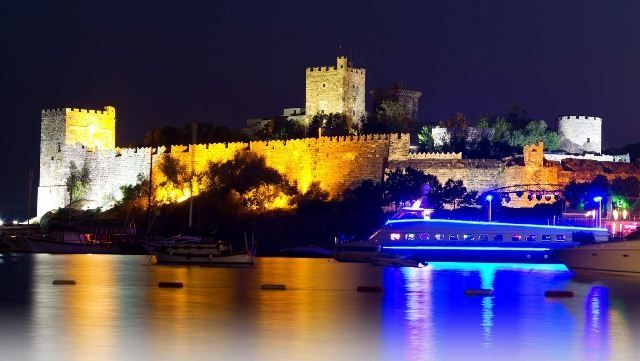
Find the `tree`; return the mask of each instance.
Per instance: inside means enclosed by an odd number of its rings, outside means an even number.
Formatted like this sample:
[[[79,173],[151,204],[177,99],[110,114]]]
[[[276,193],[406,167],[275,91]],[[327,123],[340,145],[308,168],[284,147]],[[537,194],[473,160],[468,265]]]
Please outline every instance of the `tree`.
[[[209,183],[205,192],[207,196],[215,198],[228,195],[237,199],[249,210],[256,211],[263,211],[270,208],[288,208],[293,197],[297,195],[297,188],[289,183],[278,171],[266,165],[265,159],[252,153],[238,153],[233,159],[222,163],[210,163],[206,173]]]
[[[412,131],[413,125],[413,121],[406,112],[404,107],[401,103],[388,100],[384,100],[381,104],[382,109],[381,114],[382,118],[387,122],[392,125],[393,132],[398,133],[407,133]]]
[[[478,120],[476,127],[478,128],[485,129],[490,128],[489,123],[489,119],[487,115],[485,114],[483,114]]]
[[[322,134],[325,136],[342,136],[354,134],[356,130],[349,117],[342,113],[336,113],[324,114],[318,113],[313,117],[307,130],[307,136],[312,137],[316,137],[318,134],[318,129],[322,128]]]
[[[421,187],[425,184],[429,184],[431,188],[431,193],[439,193],[442,186],[435,176],[426,174],[410,167],[402,169],[397,167],[394,171],[385,171],[385,180],[383,186],[383,198],[387,204],[403,205],[407,202],[417,200],[421,195]],[[433,199],[429,198],[430,202]]]
[[[428,125],[424,125],[418,133],[418,143],[424,151],[430,152],[435,150],[434,140],[432,134],[432,128]]]
[[[289,120],[285,117],[278,117],[266,123],[263,128],[259,129],[255,134],[255,138],[262,140],[283,140],[304,138],[306,132],[303,125],[296,121]]]
[[[492,142],[508,142],[511,129],[511,124],[503,117],[497,117],[493,125],[494,132],[493,133]]]
[[[186,178],[186,166],[180,163],[179,160],[170,155],[166,156],[159,162],[158,167],[161,173],[165,176],[167,180],[175,185],[180,185],[185,182]]]
[[[474,205],[478,193],[474,191],[470,192],[464,186],[462,180],[456,180],[448,179],[443,187],[435,175],[426,174],[419,170],[408,167],[406,168],[397,168],[392,171],[390,170],[385,173],[385,180],[382,188],[384,204],[388,205],[393,203],[397,207],[411,201],[418,200],[423,195],[423,185],[428,185],[429,190],[427,194],[428,206],[439,210],[445,204],[453,204],[454,208],[458,205]],[[425,207],[424,202],[421,206]]]
[[[542,120],[532,120],[521,130],[516,130],[510,133],[509,138],[509,144],[513,147],[522,147],[529,144],[536,144],[540,141],[543,141],[545,145],[545,149],[552,151],[559,149],[560,142],[560,138],[557,132],[548,131],[546,122]]]
[[[590,182],[584,182],[578,183],[573,181],[566,185],[563,192],[564,199],[568,202],[572,208],[582,211],[582,210],[598,208],[599,204],[593,200],[594,197],[599,196],[603,197],[603,204],[607,203],[609,196],[609,183],[606,177],[602,175],[598,175]]]
[[[89,169],[85,161],[82,167],[83,168],[79,169],[78,168],[74,161],[70,161],[70,170],[69,175],[66,181],[66,187],[69,194],[70,204],[71,205],[81,200],[85,197],[89,187],[90,183],[90,174]]]
[[[395,129],[392,124],[388,123],[383,115],[379,112],[375,112],[364,117],[361,122],[361,130],[363,134],[382,134],[393,133]]]
[[[511,125],[513,129],[522,129],[533,119],[529,119],[527,110],[519,102],[515,101],[511,103],[511,108],[507,112],[505,116],[506,121]]]
[[[449,136],[449,141],[443,145],[443,151],[464,152],[467,148],[467,144],[469,123],[466,118],[461,112],[457,112],[453,117],[449,117],[445,120],[440,122],[440,125],[448,130]]]
[[[455,210],[458,201],[462,200],[468,190],[464,186],[462,180],[458,180],[448,179],[445,183],[442,189],[441,199],[443,203],[449,204],[453,204]]]
[[[379,109],[376,109],[374,113],[369,115],[362,120],[362,132],[366,134],[395,133],[406,133],[414,131],[414,123],[410,116],[406,113],[405,108],[401,103],[384,99],[381,104]]]

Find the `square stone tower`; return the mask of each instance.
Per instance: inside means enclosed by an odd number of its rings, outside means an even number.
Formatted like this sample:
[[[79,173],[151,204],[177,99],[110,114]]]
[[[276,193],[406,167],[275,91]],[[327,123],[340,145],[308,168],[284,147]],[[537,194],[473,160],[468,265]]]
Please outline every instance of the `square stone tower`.
[[[70,165],[72,161],[79,167],[84,163],[88,153],[100,150],[115,150],[115,107],[106,106],[103,111],[69,108],[42,110],[41,117],[40,172],[37,212],[39,216],[52,209],[66,206],[69,202],[69,197],[66,187],[66,182],[70,172]]]
[[[330,113],[343,113],[349,117],[353,122],[359,122],[365,114],[365,69],[353,68],[351,63],[344,57],[338,57],[336,66],[307,68],[306,73],[306,103],[305,114],[310,118],[319,113],[329,114]]]

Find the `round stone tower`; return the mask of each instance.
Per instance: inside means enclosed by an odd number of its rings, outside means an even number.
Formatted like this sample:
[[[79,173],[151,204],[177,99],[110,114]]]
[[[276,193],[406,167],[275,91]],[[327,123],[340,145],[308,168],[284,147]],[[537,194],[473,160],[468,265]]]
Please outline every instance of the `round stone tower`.
[[[563,116],[558,118],[558,128],[561,144],[560,149],[569,153],[580,154],[588,152],[601,154],[602,150],[601,146],[602,140],[601,134],[602,130],[602,118],[590,116]]]

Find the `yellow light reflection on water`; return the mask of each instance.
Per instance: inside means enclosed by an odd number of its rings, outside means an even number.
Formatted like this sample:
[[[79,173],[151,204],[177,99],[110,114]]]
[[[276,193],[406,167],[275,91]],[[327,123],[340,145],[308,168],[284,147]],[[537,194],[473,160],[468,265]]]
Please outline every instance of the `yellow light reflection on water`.
[[[35,287],[36,299],[35,316],[36,330],[55,329],[65,337],[61,338],[54,344],[50,344],[51,338],[34,336],[35,348],[42,350],[44,354],[49,354],[54,358],[64,355],[65,360],[112,360],[118,358],[113,352],[116,345],[115,333],[118,328],[118,314],[117,289],[115,285],[116,258],[108,255],[36,255],[35,270],[37,283]],[[69,279],[78,282],[73,286],[52,286],[52,279]],[[55,270],[52,275],[50,271],[53,265]]]

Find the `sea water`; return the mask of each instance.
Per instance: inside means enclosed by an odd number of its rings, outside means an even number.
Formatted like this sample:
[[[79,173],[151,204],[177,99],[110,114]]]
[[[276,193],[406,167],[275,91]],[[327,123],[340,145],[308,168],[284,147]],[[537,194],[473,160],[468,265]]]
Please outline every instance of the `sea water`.
[[[561,265],[435,263],[423,268],[389,268],[360,264],[340,263],[325,259],[279,258],[258,258],[253,268],[224,268],[156,265],[145,256],[83,255],[0,255],[0,360],[640,360],[640,280],[624,277],[577,277]],[[544,298],[546,290],[571,290],[575,297],[558,299]],[[492,296],[466,295],[465,289],[494,289]],[[183,282],[183,288],[158,288],[160,281]],[[261,284],[284,284],[287,290],[260,290]],[[380,286],[383,292],[356,292],[359,286]],[[76,280],[76,285],[52,285],[53,280]]]

